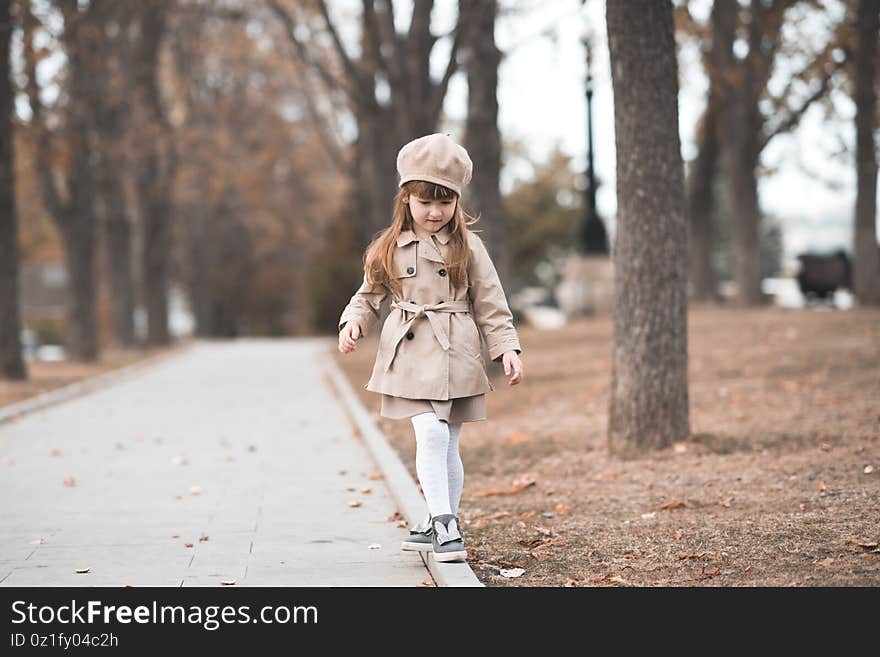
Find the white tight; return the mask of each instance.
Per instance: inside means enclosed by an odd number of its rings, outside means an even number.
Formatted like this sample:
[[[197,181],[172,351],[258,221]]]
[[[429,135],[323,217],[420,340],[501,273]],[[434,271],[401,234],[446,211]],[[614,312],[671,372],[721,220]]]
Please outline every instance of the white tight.
[[[463,487],[464,472],[459,450],[459,440],[461,423],[448,424],[438,418],[434,412],[425,412],[411,417],[416,436],[416,470],[431,516],[450,514],[457,515]]]

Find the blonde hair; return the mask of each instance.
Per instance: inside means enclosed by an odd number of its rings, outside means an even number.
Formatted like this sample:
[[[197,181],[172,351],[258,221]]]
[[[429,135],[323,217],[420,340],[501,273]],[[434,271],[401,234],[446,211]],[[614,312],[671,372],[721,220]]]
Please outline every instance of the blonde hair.
[[[365,251],[364,262],[364,272],[368,283],[373,286],[384,285],[396,298],[402,294],[402,287],[395,275],[394,260],[397,239],[403,231],[413,229],[413,218],[406,200],[410,195],[423,199],[449,200],[455,198],[456,204],[452,219],[444,227],[450,234],[448,245],[446,269],[453,285],[462,288],[468,281],[466,273],[469,262],[468,235],[469,231],[468,227],[480,220],[462,210],[459,194],[446,187],[432,182],[416,180],[405,183],[398,191],[394,203],[391,225],[376,235]]]

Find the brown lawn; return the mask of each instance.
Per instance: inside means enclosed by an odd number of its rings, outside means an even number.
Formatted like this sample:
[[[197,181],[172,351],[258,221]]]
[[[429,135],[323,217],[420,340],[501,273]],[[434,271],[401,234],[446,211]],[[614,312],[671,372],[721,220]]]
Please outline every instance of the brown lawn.
[[[880,311],[847,311],[703,308],[689,312],[691,440],[629,461],[610,457],[605,449],[612,332],[610,318],[585,319],[553,332],[520,327],[525,377],[519,386],[509,386],[498,364],[491,371],[495,391],[488,394],[488,421],[464,424],[461,441],[466,476],[460,514],[471,567],[487,586],[880,586],[880,324]],[[351,356],[334,355],[415,479],[415,441],[410,421],[378,418],[379,396],[364,389],[376,351],[376,330]],[[501,569],[524,568],[520,577],[504,577]]]

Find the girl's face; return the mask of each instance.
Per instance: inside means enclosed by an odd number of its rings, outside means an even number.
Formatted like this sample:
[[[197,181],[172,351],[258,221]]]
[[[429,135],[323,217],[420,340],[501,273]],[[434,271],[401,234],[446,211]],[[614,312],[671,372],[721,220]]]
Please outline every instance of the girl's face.
[[[411,194],[408,200],[409,208],[416,226],[420,228],[423,233],[432,234],[443,228],[454,216],[456,205],[456,199],[443,200],[437,199],[423,199]]]

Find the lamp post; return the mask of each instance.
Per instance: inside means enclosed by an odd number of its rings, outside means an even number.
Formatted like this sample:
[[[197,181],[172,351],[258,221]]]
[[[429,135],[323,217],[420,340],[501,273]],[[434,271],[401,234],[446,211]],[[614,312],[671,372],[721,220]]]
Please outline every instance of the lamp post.
[[[609,255],[609,250],[606,230],[596,211],[596,190],[593,160],[592,109],[593,83],[591,69],[592,62],[591,51],[592,33],[588,26],[581,37],[586,53],[586,85],[587,129],[587,184],[585,192],[583,217],[579,227],[577,241],[577,251],[581,254],[596,254]]]

